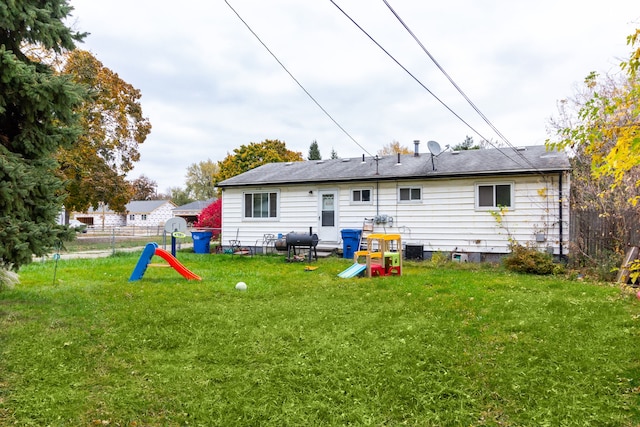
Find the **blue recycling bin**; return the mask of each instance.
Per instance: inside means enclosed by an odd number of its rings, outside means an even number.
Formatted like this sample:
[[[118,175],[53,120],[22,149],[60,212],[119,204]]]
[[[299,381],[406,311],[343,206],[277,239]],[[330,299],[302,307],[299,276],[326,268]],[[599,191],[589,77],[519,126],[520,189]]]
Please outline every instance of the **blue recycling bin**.
[[[213,233],[210,231],[192,231],[193,244],[194,252],[200,254],[210,254],[210,242]]]
[[[341,231],[343,243],[343,258],[353,258],[355,251],[359,250],[359,246],[362,230],[358,229],[342,229]]]

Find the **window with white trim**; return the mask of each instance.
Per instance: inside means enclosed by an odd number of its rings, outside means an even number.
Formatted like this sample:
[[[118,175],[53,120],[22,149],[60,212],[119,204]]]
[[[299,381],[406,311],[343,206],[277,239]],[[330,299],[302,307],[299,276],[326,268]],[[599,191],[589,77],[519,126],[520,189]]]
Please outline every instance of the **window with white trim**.
[[[147,215],[145,214],[141,214],[141,220],[146,221],[147,219]]]
[[[372,190],[367,188],[363,188],[361,189],[353,189],[351,192],[351,202],[358,204],[371,204],[372,200]]]
[[[400,187],[398,195],[399,201],[403,202],[420,201],[422,193],[422,187]]]
[[[135,214],[130,214],[129,216],[129,220],[130,220],[134,221],[135,219]]]
[[[244,193],[244,218],[277,218],[278,196],[277,192],[255,192],[251,193]]]
[[[513,183],[489,184],[476,184],[476,206],[480,209],[489,209],[502,207],[513,208]]]

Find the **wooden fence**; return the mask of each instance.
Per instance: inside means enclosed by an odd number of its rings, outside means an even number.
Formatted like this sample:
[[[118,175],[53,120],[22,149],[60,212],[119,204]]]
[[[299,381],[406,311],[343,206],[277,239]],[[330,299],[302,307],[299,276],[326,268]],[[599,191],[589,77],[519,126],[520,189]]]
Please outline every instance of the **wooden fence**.
[[[594,259],[601,259],[609,256],[613,253],[624,254],[629,246],[640,246],[640,209],[629,209],[622,212],[611,214],[605,214],[592,210],[582,210],[574,209],[571,213],[570,240],[572,256],[584,256]]]

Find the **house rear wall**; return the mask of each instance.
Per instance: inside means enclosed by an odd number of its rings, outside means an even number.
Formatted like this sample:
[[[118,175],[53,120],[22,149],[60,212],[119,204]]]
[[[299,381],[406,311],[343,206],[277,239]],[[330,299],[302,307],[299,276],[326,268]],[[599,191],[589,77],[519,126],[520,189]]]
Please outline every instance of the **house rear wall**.
[[[510,238],[522,244],[532,244],[558,255],[560,251],[560,228],[558,174],[545,177],[535,175],[472,179],[405,180],[377,182],[354,182],[341,184],[227,188],[223,191],[223,220],[222,243],[227,246],[229,240],[238,238],[245,245],[252,245],[262,240],[263,233],[284,234],[289,232],[306,233],[311,228],[316,233],[319,225],[318,192],[322,190],[338,190],[338,229],[362,229],[364,219],[384,215],[393,220],[375,225],[375,232],[400,233],[405,244],[422,245],[427,252],[463,252],[485,254],[508,254]],[[514,206],[501,215],[476,209],[476,185],[482,183],[514,183]],[[242,219],[244,191],[279,191],[279,218],[264,220]],[[422,192],[422,200],[415,202],[398,202],[399,187],[420,187]],[[353,189],[372,189],[372,202],[367,204],[354,203],[350,200]],[[569,213],[567,196],[563,202],[563,254],[567,253]],[[339,232],[334,240],[321,241],[319,246],[342,248]],[[563,194],[568,195],[569,183],[566,175],[563,179]],[[538,241],[537,235],[544,236],[544,241]]]

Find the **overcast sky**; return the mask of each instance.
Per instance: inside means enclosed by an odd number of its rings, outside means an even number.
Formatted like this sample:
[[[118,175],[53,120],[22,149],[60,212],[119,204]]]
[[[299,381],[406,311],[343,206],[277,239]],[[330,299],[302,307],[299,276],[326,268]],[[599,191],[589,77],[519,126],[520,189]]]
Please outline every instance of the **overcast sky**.
[[[407,0],[319,0],[184,0],[180,2],[164,0],[69,0],[74,9],[70,24],[77,30],[91,33],[79,47],[91,51],[103,64],[142,92],[141,104],[154,129],[141,147],[141,160],[128,178],[133,179],[143,174],[157,182],[160,193],[177,186],[184,187],[187,166],[208,159],[219,161],[242,145],[274,138],[285,142],[289,150],[300,151],[306,159],[311,142],[317,141],[323,158],[329,158],[333,148],[340,157],[370,156],[394,140],[413,150],[413,140],[421,140],[420,150],[426,153],[428,140],[435,140],[442,146],[459,144],[468,134],[476,141],[499,138],[462,97],[392,13],[388,3],[440,65],[489,120],[514,146],[542,144],[548,137],[547,122],[557,111],[557,100],[573,95],[589,71],[616,72],[620,61],[630,56],[626,39],[640,24],[640,3],[636,0],[610,0],[606,2],[563,1],[451,0],[439,2]],[[229,5],[233,8],[277,58],[342,129],[318,107],[247,28]],[[353,23],[335,3],[419,81],[419,84]],[[449,111],[447,107],[463,118],[466,124]]]

